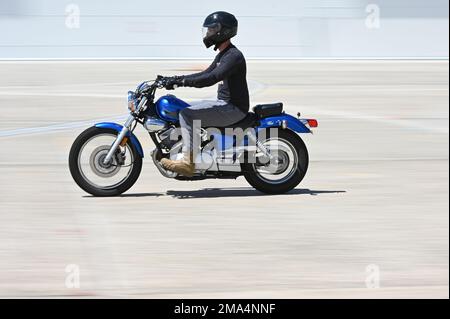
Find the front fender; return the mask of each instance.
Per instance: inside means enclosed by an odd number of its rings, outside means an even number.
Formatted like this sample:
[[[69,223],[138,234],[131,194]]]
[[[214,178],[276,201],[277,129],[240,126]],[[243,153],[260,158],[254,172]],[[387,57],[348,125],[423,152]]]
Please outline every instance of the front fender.
[[[276,115],[278,116],[268,117],[260,120],[260,125],[258,128],[264,129],[268,128],[281,127],[285,120],[288,128],[298,133],[312,133],[310,129],[300,120],[290,115],[286,114]]]
[[[130,131],[127,135],[127,136],[130,140],[132,144],[136,149],[139,155],[143,158],[144,158],[144,152],[141,144],[135,135],[131,132]],[[94,126],[98,128],[112,129],[118,132],[119,134],[122,130],[124,126],[114,123],[99,123]]]

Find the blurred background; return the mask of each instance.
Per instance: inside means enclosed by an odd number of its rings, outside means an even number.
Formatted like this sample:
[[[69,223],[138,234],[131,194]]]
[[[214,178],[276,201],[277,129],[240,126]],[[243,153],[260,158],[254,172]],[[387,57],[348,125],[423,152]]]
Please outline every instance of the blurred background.
[[[145,0],[112,1],[100,0],[0,0],[0,251],[0,297],[249,298],[448,298],[449,294],[449,126],[448,0],[287,0],[167,1]],[[216,53],[203,47],[201,29],[205,16],[217,10],[229,10],[239,17],[240,29],[235,41],[248,59],[248,79],[252,105],[283,101],[286,112],[320,120],[314,135],[302,135],[311,157],[309,172],[299,187],[286,195],[266,196],[253,190],[244,179],[183,183],[164,178],[154,166],[149,155],[154,147],[146,131],[139,126],[135,131],[145,150],[143,173],[132,190],[117,198],[94,198],[83,192],[70,177],[67,160],[71,145],[79,134],[97,122],[123,122],[127,115],[126,94],[144,80],[151,80],[158,74],[166,75],[194,73],[207,67]],[[186,101],[210,99],[216,96],[216,87],[201,89],[181,88],[171,93]]]
[[[393,57],[398,58],[437,58],[448,57],[448,22],[449,2],[445,0],[290,0],[281,1],[230,0],[219,5],[214,1],[197,0],[193,1],[176,0],[170,1],[140,0],[119,1],[95,0],[62,1],[58,0],[0,0],[0,58],[197,58],[208,57],[212,54],[204,49],[201,42],[201,25],[206,15],[214,11],[223,10],[233,12],[240,19],[240,33],[236,42],[250,58],[346,58],[350,57],[375,58]]]

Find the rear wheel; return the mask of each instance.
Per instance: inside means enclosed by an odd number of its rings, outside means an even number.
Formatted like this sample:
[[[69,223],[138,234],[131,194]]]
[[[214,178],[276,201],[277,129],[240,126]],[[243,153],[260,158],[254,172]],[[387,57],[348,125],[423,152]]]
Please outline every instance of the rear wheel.
[[[116,153],[109,164],[104,164],[104,160],[116,138],[118,134],[116,130],[92,127],[81,134],[74,143],[71,149],[69,157],[69,165],[71,174],[78,186],[93,196],[103,197],[120,195],[125,192],[133,186],[139,177],[142,167],[142,159],[137,150],[129,139],[124,145],[119,147]]]
[[[306,146],[301,138],[293,132],[285,130],[278,130],[272,136],[267,131],[266,138],[260,141],[270,152],[272,156],[272,161],[263,164],[259,160],[261,153],[256,153],[256,163],[249,163],[243,164],[244,175],[249,184],[259,191],[269,194],[280,194],[288,192],[298,186],[305,176],[309,165],[309,156]]]

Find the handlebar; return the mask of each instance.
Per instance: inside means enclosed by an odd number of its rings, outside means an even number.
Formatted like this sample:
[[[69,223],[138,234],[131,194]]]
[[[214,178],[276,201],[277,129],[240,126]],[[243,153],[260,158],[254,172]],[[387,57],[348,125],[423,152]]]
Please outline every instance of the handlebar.
[[[153,103],[155,95],[157,89],[165,88],[167,84],[167,78],[160,75],[153,81],[146,81],[140,84],[137,88],[135,92],[129,92],[129,96],[128,99],[130,104],[130,95],[131,93],[131,98],[134,102],[135,106],[133,111],[129,105],[129,109],[133,112],[137,111],[136,114],[140,113],[141,111],[145,111],[146,106],[148,102]],[[137,107],[137,103],[140,105]]]
[[[166,87],[168,78],[164,77],[165,76],[158,75],[156,79],[153,81],[148,81],[144,82],[140,85],[138,87],[136,91],[136,94],[142,94],[150,92],[155,93],[153,92],[157,89],[161,89]]]

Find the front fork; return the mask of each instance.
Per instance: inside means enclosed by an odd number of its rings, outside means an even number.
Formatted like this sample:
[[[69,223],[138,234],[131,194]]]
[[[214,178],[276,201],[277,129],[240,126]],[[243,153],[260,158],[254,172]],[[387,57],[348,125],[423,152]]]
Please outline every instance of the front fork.
[[[113,157],[119,147],[122,143],[124,139],[128,134],[131,130],[132,126],[134,123],[136,119],[135,119],[134,115],[131,114],[128,118],[126,122],[114,143],[108,153],[103,162],[104,166],[110,164]]]

